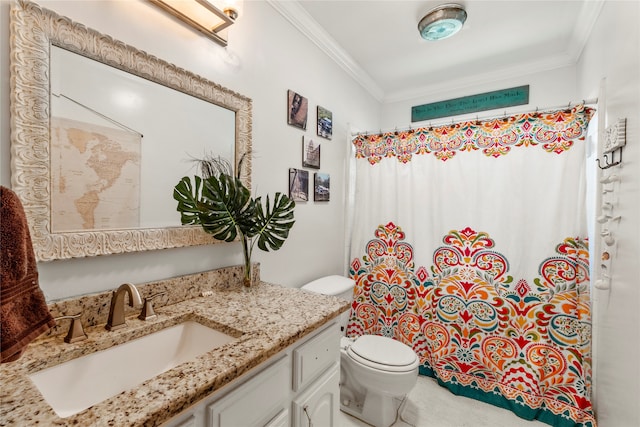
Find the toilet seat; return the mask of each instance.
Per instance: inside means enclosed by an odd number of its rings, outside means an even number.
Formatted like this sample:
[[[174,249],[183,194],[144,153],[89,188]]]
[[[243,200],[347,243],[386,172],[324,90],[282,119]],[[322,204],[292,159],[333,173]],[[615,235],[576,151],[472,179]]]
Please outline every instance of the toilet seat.
[[[418,366],[418,358],[414,351],[408,346],[400,342],[393,339],[381,336],[371,335],[363,335],[356,339],[347,349],[347,355],[355,361],[370,368],[388,372],[409,372],[415,370]]]

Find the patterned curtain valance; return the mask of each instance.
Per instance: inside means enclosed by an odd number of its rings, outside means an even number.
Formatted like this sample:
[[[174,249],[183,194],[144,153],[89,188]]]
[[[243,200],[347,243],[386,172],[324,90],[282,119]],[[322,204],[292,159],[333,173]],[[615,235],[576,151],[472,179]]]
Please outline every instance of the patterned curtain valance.
[[[579,105],[573,108],[547,112],[533,112],[481,121],[475,120],[434,127],[419,128],[414,130],[391,132],[372,135],[358,135],[353,140],[356,150],[356,158],[366,158],[373,166],[386,157],[395,157],[402,163],[408,163],[414,155],[433,153],[435,157],[443,161],[450,159],[458,152],[481,150],[485,155],[497,158],[506,154],[514,147],[521,147],[541,145],[545,151],[560,154],[569,149],[576,140],[584,140],[587,126],[595,110],[583,105]]]

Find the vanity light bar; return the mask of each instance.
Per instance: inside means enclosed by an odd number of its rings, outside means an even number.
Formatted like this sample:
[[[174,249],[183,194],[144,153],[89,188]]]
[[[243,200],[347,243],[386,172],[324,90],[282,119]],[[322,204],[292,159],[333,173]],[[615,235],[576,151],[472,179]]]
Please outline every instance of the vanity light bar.
[[[230,8],[220,9],[210,2],[206,0],[149,0],[149,1],[172,15],[182,21],[188,24],[216,42],[224,46],[227,46],[227,40],[220,36],[219,32],[233,24],[238,15],[236,9]]]

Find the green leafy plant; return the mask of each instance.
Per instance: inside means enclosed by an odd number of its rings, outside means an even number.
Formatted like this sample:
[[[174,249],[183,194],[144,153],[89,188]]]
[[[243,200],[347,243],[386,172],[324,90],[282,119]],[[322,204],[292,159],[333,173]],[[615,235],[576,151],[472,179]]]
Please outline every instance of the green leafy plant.
[[[178,203],[177,209],[181,214],[181,224],[186,225],[201,225],[204,231],[211,234],[215,239],[230,242],[235,240],[239,237],[242,243],[244,259],[244,285],[249,286],[251,282],[251,257],[255,244],[263,251],[279,250],[287,238],[294,223],[294,214],[295,202],[280,192],[275,193],[272,204],[268,194],[263,205],[262,197],[252,198],[250,192],[239,178],[244,156],[239,163],[237,176],[233,175],[229,162],[219,157],[207,156],[203,159],[196,159],[202,176],[195,175],[192,179],[184,176],[174,188],[173,197]]]

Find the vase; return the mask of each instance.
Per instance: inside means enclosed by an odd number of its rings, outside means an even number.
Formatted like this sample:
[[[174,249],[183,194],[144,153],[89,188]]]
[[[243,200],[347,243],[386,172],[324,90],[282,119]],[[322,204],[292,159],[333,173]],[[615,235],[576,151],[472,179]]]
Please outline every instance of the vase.
[[[249,259],[248,263],[243,264],[243,277],[242,281],[244,290],[247,290],[253,287],[254,283],[253,266]]]
[[[254,286],[253,285],[254,278],[253,271],[253,267],[251,262],[250,245],[249,239],[244,235],[242,241],[243,245],[243,253],[244,257],[243,272],[243,289],[247,290]]]

